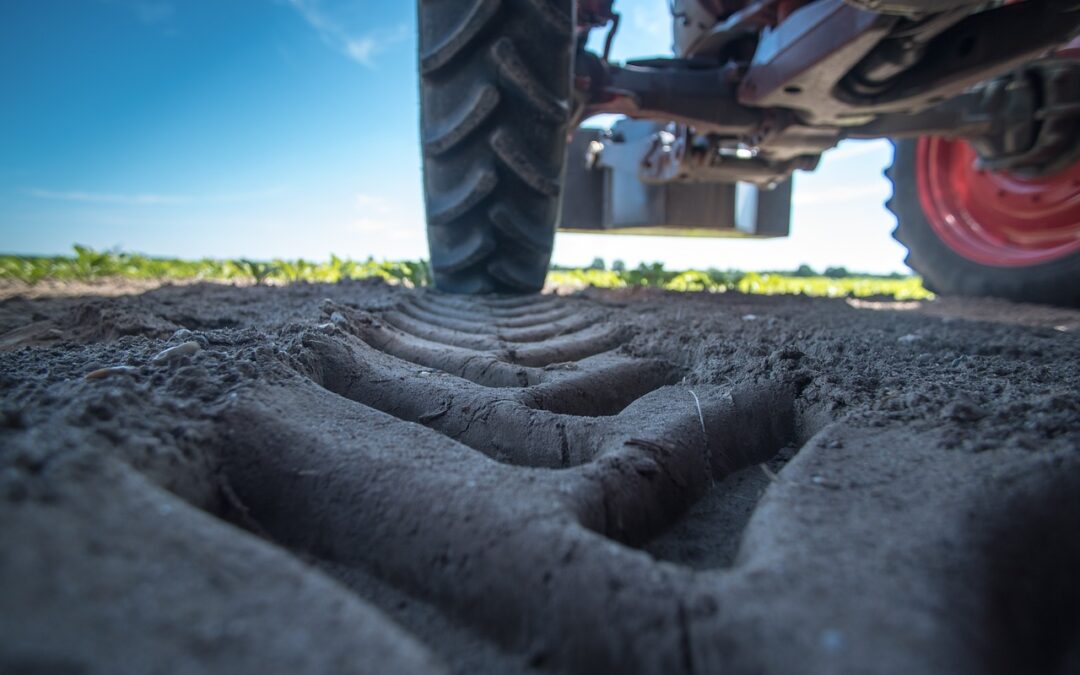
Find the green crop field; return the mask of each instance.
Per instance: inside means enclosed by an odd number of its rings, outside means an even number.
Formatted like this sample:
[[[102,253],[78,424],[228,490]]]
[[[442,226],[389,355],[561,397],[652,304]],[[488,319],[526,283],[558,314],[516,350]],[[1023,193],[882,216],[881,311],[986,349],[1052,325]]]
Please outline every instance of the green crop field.
[[[136,279],[229,281],[260,284],[310,282],[332,283],[348,279],[380,278],[390,283],[424,287],[429,284],[429,268],[425,261],[379,262],[373,260],[359,261],[332,256],[325,262],[274,259],[270,261],[205,259],[191,260],[152,257],[117,251],[99,251],[76,245],[72,256],[30,256],[0,255],[0,279],[18,281],[31,286],[47,280],[90,282],[115,277]],[[933,297],[923,286],[920,278],[900,275],[880,276],[853,274],[842,268],[831,268],[820,274],[804,266],[794,272],[747,272],[727,270],[668,270],[658,263],[628,269],[618,260],[609,266],[598,258],[589,268],[554,268],[549,275],[549,283],[566,288],[598,287],[603,288],[649,287],[675,291],[718,292],[734,291],[755,294],[799,294],[824,297],[852,297],[887,296],[899,300],[922,299]]]

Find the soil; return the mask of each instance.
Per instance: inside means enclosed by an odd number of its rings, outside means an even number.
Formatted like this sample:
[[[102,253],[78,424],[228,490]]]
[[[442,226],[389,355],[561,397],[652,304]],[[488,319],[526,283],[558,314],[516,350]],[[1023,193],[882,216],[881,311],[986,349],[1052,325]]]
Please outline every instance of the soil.
[[[1080,672],[1080,312],[975,299],[907,303],[628,290],[470,299],[367,282],[279,287],[204,284],[11,295],[0,307],[0,673],[833,673]]]

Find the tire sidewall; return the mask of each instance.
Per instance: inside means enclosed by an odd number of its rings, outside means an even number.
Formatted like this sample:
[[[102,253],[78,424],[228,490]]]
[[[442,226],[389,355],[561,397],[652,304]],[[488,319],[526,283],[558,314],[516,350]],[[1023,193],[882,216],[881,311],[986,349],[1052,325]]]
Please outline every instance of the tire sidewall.
[[[1034,303],[1080,305],[1080,254],[1073,254],[1050,262],[1021,267],[991,266],[979,263],[960,255],[941,239],[923,211],[918,191],[916,148],[918,139],[893,140],[895,152],[893,164],[887,174],[893,182],[893,196],[888,206],[898,218],[894,237],[908,248],[907,264],[922,275],[928,288],[938,293],[977,296],[993,296]]]

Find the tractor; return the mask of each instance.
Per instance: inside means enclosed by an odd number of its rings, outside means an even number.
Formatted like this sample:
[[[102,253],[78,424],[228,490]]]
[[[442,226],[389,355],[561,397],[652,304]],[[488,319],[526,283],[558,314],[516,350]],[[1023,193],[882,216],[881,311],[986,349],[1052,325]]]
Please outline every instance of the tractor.
[[[898,219],[894,235],[908,250],[907,263],[933,292],[1080,306],[1080,58],[1080,2],[1060,0],[673,0],[670,6],[674,57],[614,62],[608,57],[621,18],[612,0],[418,0],[422,147],[429,250],[434,284],[443,291],[467,294],[536,292],[544,286],[556,231],[705,236],[782,237],[789,233],[792,173],[814,170],[823,154],[844,139],[890,138],[895,147],[888,207]],[[581,128],[581,122],[597,114],[622,115],[609,129]],[[585,48],[592,30],[607,31],[601,54]]]

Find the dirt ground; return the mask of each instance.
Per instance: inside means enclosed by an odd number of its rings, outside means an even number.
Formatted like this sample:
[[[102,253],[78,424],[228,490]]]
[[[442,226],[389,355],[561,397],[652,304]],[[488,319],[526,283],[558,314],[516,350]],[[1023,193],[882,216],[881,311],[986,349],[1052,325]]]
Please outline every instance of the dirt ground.
[[[358,281],[272,288],[201,284],[155,288],[57,288],[32,298],[6,288],[0,310],[0,673],[837,673],[1080,672],[1080,312],[981,300],[908,303],[626,291],[473,300]]]

